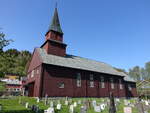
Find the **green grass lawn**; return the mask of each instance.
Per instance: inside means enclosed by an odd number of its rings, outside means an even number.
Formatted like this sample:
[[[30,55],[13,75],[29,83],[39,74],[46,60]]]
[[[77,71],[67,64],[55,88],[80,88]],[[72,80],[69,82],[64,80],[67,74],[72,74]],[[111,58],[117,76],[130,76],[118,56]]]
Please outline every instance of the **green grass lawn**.
[[[32,104],[38,105],[41,111],[41,113],[43,113],[44,110],[49,109],[47,108],[51,105],[50,104],[46,105],[44,104],[44,100],[43,100],[38,103],[37,103],[35,98],[23,97],[11,97],[13,98],[5,99],[0,99],[0,104],[2,104],[2,109],[4,110],[0,112],[1,113],[33,113],[30,109],[26,109],[25,107],[26,106],[19,103],[19,102],[23,103],[28,102],[29,104],[30,105],[34,105]],[[65,98],[64,98],[60,100],[60,102],[62,105],[62,109],[59,111],[55,109],[55,113],[69,113],[69,107],[65,105],[64,106],[64,102]],[[91,100],[89,101],[95,100],[98,102],[96,103],[101,103],[102,101],[106,101],[106,99],[96,98],[73,98],[72,100],[72,104],[73,102],[77,102],[79,99],[83,101],[86,99],[87,100]],[[117,113],[123,113],[124,101],[123,99],[120,99],[120,101],[118,105],[117,106]],[[79,105],[75,108],[75,112],[78,113],[80,113],[80,109],[82,104],[80,105]],[[89,108],[87,113],[95,113],[93,107],[92,107],[90,108]],[[100,113],[108,113],[109,107],[107,106],[105,110]],[[138,113],[137,108],[132,108],[133,112],[131,113]],[[56,107],[57,100],[54,100],[54,104],[55,106],[53,107],[57,108]],[[134,104],[134,100],[130,100],[132,104],[133,102]]]

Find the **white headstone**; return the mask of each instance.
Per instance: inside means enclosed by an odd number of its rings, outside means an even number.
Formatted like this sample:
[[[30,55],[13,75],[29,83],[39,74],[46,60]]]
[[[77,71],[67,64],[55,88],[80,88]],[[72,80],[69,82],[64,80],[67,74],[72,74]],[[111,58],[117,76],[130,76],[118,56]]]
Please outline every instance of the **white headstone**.
[[[75,101],[74,103],[74,107],[77,107],[77,103]]]
[[[120,102],[120,99],[118,98],[117,97],[116,102]]]
[[[97,112],[101,112],[101,110],[100,106],[94,106],[94,111]]]
[[[68,105],[68,101],[66,99],[65,104],[66,105]]]
[[[78,100],[78,104],[81,104],[81,100]]]
[[[28,108],[29,103],[28,102],[25,104],[25,108]]]
[[[74,106],[72,105],[70,105],[69,111],[70,113],[74,113]]]
[[[53,107],[54,105],[52,100],[50,103],[50,107]]]
[[[132,108],[130,107],[124,107],[124,113],[132,113]]]
[[[48,108],[48,109],[43,112],[45,113],[55,113],[54,109],[55,108],[52,107]]]
[[[56,106],[57,110],[61,110],[61,104],[57,104],[57,108]]]
[[[40,101],[39,96],[37,99],[37,103],[41,102]]]
[[[93,107],[96,106],[96,101],[95,100],[93,101],[92,102]]]
[[[127,106],[128,106],[128,101],[126,100],[124,100],[124,105]]]
[[[149,103],[148,101],[147,101],[145,101],[145,105],[147,105],[148,107]]]
[[[86,106],[81,106],[80,113],[87,113],[87,109]]]
[[[105,108],[105,104],[101,104],[100,106],[101,110],[104,110]]]

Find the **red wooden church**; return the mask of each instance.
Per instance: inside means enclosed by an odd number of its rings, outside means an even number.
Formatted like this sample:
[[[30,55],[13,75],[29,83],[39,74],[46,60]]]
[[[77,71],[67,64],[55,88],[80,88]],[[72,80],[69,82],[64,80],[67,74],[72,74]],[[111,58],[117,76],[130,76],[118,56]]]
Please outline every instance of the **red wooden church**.
[[[57,9],[56,7],[55,10],[51,25],[50,26],[48,31],[45,36],[45,41],[41,47],[34,50],[31,61],[30,62],[28,70],[28,77],[26,89],[28,90],[28,94],[29,96],[40,97],[47,95],[50,97],[104,97],[108,97],[110,92],[113,92],[114,96],[119,97],[136,97],[137,95],[136,88],[136,84],[133,80],[129,79],[127,75],[123,72],[119,72],[109,65],[105,63],[92,60],[85,58],[84,58],[77,56],[66,54],[66,49],[67,45],[63,42],[63,33],[60,24]]]

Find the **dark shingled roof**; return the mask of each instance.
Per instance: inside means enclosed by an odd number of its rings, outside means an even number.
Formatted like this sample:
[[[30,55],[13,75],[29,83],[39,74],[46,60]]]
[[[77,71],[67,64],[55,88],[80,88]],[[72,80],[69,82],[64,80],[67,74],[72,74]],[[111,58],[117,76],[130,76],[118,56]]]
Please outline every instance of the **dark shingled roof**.
[[[48,31],[52,31],[50,30],[57,32],[61,34],[63,34],[60,23],[57,9],[56,7],[55,10],[53,18],[50,26],[48,30]]]
[[[116,71],[113,67],[105,63],[92,60],[76,56],[71,55],[67,55],[64,57],[57,56],[49,54],[46,53],[45,49],[40,48],[36,48],[36,50],[39,54],[40,58],[42,59],[43,63],[48,64],[59,66],[67,67],[71,68],[84,70],[103,73],[114,75],[122,76],[126,76],[126,74],[125,73]]]

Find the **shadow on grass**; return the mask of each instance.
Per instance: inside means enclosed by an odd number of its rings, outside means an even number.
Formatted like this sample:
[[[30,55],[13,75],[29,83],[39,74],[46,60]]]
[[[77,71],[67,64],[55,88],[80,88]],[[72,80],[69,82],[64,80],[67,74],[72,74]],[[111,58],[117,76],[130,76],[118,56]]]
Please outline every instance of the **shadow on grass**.
[[[8,110],[10,111],[6,110],[8,111],[0,111],[0,113],[36,113],[36,112],[29,110]],[[44,113],[44,110],[41,110],[37,113]]]

